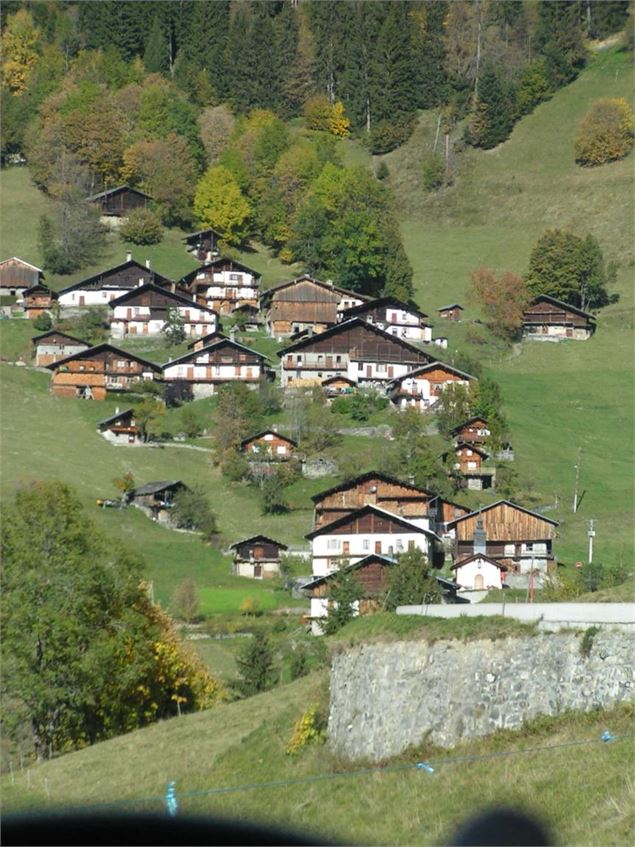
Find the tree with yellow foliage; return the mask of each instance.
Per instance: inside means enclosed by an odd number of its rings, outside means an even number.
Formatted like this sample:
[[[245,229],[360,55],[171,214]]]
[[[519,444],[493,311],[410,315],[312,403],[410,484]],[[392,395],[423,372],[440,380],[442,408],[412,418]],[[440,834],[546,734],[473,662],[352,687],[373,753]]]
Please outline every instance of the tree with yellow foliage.
[[[224,240],[230,244],[239,244],[248,237],[250,230],[249,226],[252,213],[252,206],[243,194],[237,181],[227,168],[217,165],[209,168],[198,183],[194,200],[194,211],[202,227],[211,227],[221,233]]]
[[[345,115],[345,109],[343,103],[340,101],[336,101],[331,108],[331,114],[328,123],[329,132],[339,137],[345,137],[349,135],[350,131],[350,121]]]
[[[633,112],[629,104],[623,99],[600,98],[594,102],[582,122],[575,144],[576,162],[584,166],[595,166],[624,158],[629,153],[633,146],[634,125]]]
[[[3,60],[2,64],[3,78],[3,86],[14,95],[20,95],[26,91],[30,74],[38,58],[37,46],[40,39],[40,31],[35,27],[31,12],[25,9],[20,9],[14,14],[9,16],[5,31],[2,37],[2,46]]]

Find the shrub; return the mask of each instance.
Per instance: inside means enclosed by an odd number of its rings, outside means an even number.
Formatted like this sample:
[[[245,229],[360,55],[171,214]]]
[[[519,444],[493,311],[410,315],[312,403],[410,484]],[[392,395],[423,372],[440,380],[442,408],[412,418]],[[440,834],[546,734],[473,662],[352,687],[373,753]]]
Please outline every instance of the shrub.
[[[242,696],[247,697],[265,690],[270,687],[272,679],[272,673],[274,666],[273,651],[268,638],[264,632],[257,632],[239,653],[236,660],[238,667],[240,678],[237,683],[237,687]]]
[[[187,623],[191,623],[198,617],[200,610],[200,602],[196,585],[191,578],[187,578],[178,583],[175,589],[172,601],[172,605],[176,614]]]
[[[41,332],[45,332],[51,329],[52,325],[52,320],[50,315],[46,312],[42,312],[34,319],[33,324],[34,328]]]
[[[163,229],[160,218],[156,213],[149,209],[143,208],[130,210],[125,223],[120,230],[121,237],[126,241],[141,245],[147,245],[159,243],[163,237]]]
[[[240,611],[241,615],[258,617],[263,614],[259,600],[256,598],[249,596],[244,599],[240,606]]]
[[[591,652],[596,634],[600,631],[600,628],[595,626],[591,626],[584,631],[583,637],[580,646],[580,654],[585,657],[589,656]]]
[[[424,158],[422,165],[423,186],[426,191],[433,191],[438,189],[444,184],[445,176],[445,167],[443,159],[438,153],[432,153]]]
[[[414,116],[409,113],[401,113],[395,115],[394,119],[390,121],[379,121],[372,127],[370,135],[370,148],[373,154],[382,154],[387,153],[397,148],[407,140],[412,133],[414,125]]]
[[[250,466],[245,456],[241,453],[233,449],[229,449],[224,452],[221,459],[221,471],[223,475],[230,480],[236,482],[246,479],[249,475]]]
[[[218,533],[216,518],[212,510],[206,494],[198,487],[180,490],[174,498],[173,516],[178,527],[191,530],[199,531],[205,541],[212,541]]]
[[[322,743],[325,739],[325,720],[316,704],[312,704],[307,710],[298,720],[294,725],[292,737],[286,751],[287,755],[297,755],[302,749],[311,744]]]
[[[575,143],[576,163],[585,166],[595,166],[623,158],[629,153],[633,145],[633,134],[634,126],[632,109],[624,99],[601,98],[595,101],[580,125],[579,133]]]
[[[388,178],[390,174],[389,175],[389,170],[387,165],[385,161],[381,161],[378,166],[376,172],[376,176],[378,180],[382,181]]]
[[[306,121],[306,125],[308,129],[319,131],[329,131],[329,125],[332,113],[332,106],[327,96],[323,94],[317,94],[307,100],[303,108],[303,113]]]
[[[193,398],[193,390],[191,384],[184,380],[174,380],[167,383],[163,392],[164,399],[167,407],[178,407],[185,403],[190,402]]]

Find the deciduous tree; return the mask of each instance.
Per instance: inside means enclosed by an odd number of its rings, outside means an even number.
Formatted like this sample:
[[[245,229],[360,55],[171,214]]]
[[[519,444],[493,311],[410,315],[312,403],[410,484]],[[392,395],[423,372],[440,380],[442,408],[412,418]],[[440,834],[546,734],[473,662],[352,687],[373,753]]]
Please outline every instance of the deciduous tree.
[[[616,99],[602,98],[595,101],[583,120],[575,144],[576,160],[580,165],[594,166],[624,158],[633,148],[633,111],[625,99]]]
[[[441,590],[435,578],[432,574],[428,557],[420,550],[416,548],[402,553],[397,556],[397,564],[390,571],[390,578],[389,587],[386,598],[386,609],[394,610],[401,605],[415,605],[439,602],[441,597]]]
[[[225,167],[218,165],[209,168],[198,183],[194,200],[194,211],[203,227],[209,226],[218,231],[229,244],[239,244],[247,239],[251,229],[252,206],[242,192],[236,180]]]
[[[471,284],[469,296],[481,309],[492,331],[504,338],[514,337],[522,326],[523,314],[532,298],[522,277],[507,271],[499,275],[491,269],[481,267],[471,273],[470,278]]]

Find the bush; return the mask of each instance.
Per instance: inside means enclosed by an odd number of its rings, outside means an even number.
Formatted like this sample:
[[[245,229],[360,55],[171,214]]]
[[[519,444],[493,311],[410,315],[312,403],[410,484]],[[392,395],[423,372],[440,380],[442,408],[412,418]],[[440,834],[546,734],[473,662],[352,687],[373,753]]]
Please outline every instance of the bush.
[[[580,125],[579,133],[575,143],[576,163],[585,166],[596,166],[623,158],[632,150],[634,125],[632,109],[624,99],[601,98],[595,101]]]
[[[175,494],[173,513],[175,522],[178,527],[191,530],[199,531],[205,541],[212,541],[218,534],[216,518],[211,508],[206,494],[198,486],[191,489],[184,489]]]
[[[272,674],[274,666],[273,651],[268,638],[264,632],[257,632],[245,647],[241,650],[236,659],[240,676],[237,687],[242,696],[247,697],[265,690],[270,687],[272,680]]]
[[[427,191],[433,191],[438,189],[444,184],[445,176],[445,167],[443,159],[438,153],[432,153],[423,159],[422,166],[423,187]]]
[[[389,175],[389,170],[387,165],[385,161],[381,161],[378,166],[376,172],[376,176],[378,180],[382,181],[388,178],[390,174]]]
[[[314,704],[302,715],[294,725],[292,738],[285,752],[289,755],[296,755],[305,747],[311,744],[322,743],[326,737],[326,718],[320,713],[318,705]]]
[[[174,591],[172,602],[172,606],[176,614],[187,623],[193,623],[197,618],[200,611],[200,603],[196,585],[191,578],[187,578],[178,583]]]
[[[41,332],[45,332],[51,329],[52,325],[52,320],[50,315],[46,312],[43,312],[34,319],[33,324],[34,328]]]
[[[221,460],[221,471],[223,475],[230,480],[236,482],[246,479],[249,475],[250,468],[249,463],[244,455],[236,450],[232,449],[228,449],[223,454]]]
[[[414,115],[409,113],[396,114],[392,121],[379,121],[372,127],[370,135],[370,148],[373,154],[382,154],[387,153],[395,149],[407,141],[412,133],[414,126]]]
[[[125,240],[140,245],[147,245],[159,243],[163,237],[163,229],[160,218],[156,213],[149,209],[140,208],[131,210],[128,215],[127,220],[120,230],[121,237]]]
[[[178,407],[192,400],[193,398],[193,390],[191,384],[184,380],[174,380],[167,383],[163,392],[164,398],[167,408]]]

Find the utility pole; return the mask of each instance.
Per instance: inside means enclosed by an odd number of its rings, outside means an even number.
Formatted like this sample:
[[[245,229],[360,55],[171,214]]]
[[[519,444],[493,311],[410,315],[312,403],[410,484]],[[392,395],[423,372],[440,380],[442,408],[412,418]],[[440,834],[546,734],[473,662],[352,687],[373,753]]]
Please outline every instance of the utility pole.
[[[588,536],[589,542],[588,559],[588,563],[591,564],[593,556],[593,540],[595,536],[595,532],[594,525],[595,522],[592,518],[589,522]]]
[[[573,512],[576,513],[578,506],[579,482],[580,473],[581,457],[581,447],[578,447],[577,455],[577,459],[575,467],[576,473],[575,480],[575,484],[573,504]]]

